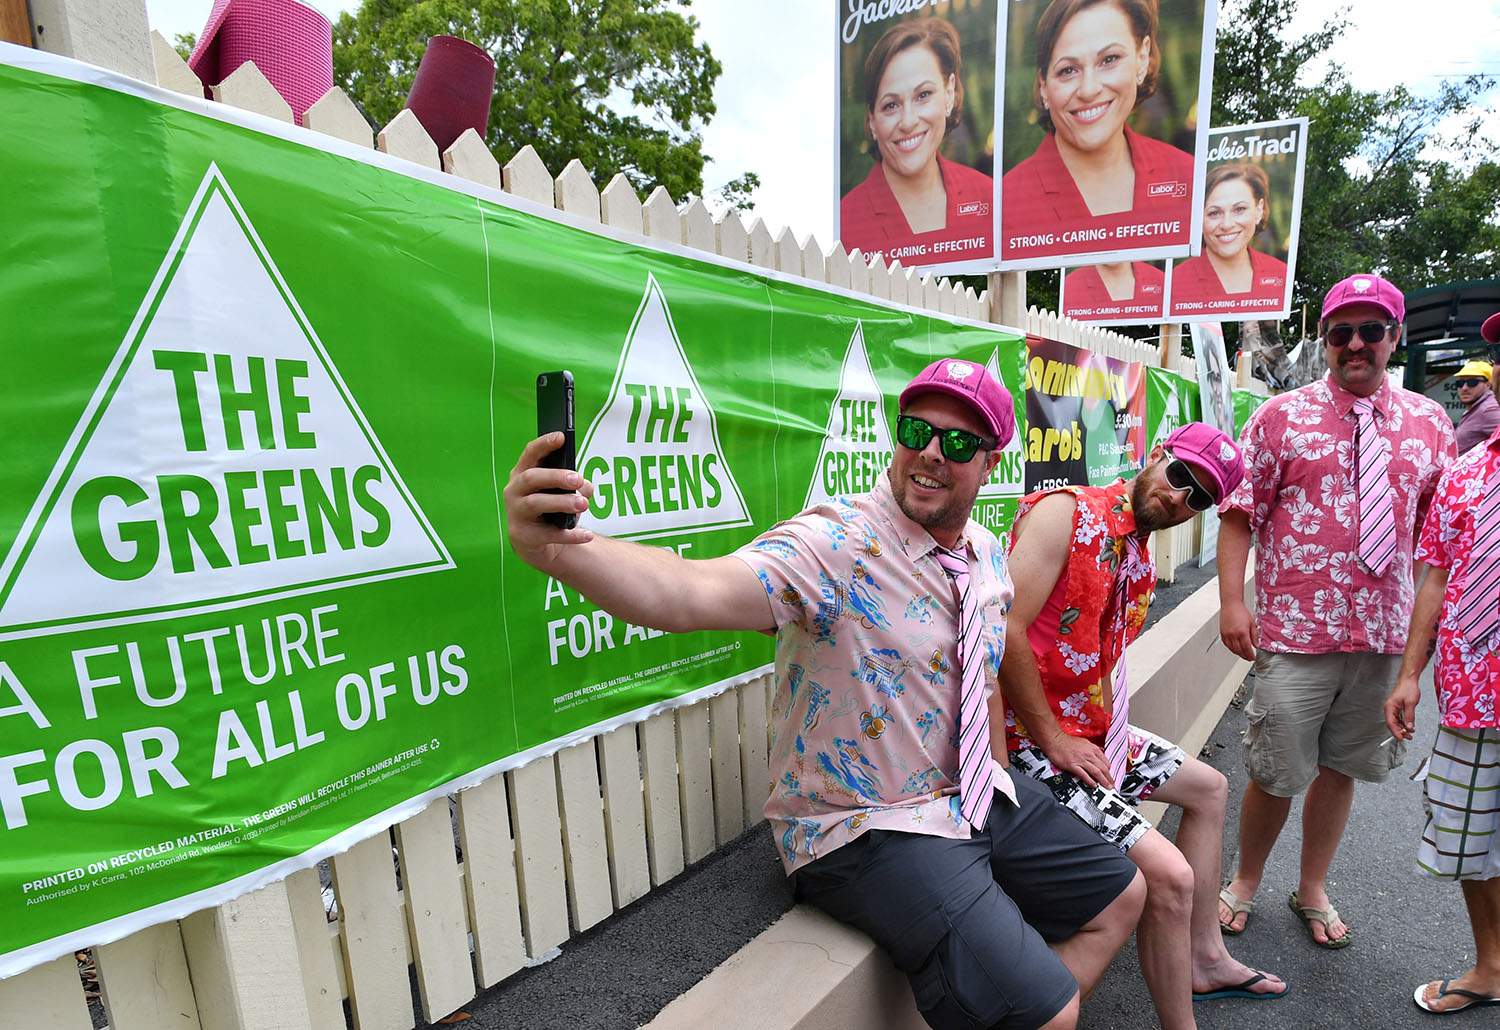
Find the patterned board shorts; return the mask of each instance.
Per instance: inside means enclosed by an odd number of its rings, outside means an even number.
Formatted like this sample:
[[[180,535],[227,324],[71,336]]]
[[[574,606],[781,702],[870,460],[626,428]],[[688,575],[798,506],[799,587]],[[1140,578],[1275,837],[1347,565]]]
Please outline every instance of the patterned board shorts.
[[[1127,771],[1116,788],[1088,787],[1072,775],[1058,771],[1039,748],[1029,742],[1009,754],[1010,762],[1017,769],[1049,786],[1060,803],[1093,829],[1106,841],[1126,853],[1152,828],[1152,824],[1135,807],[1147,799],[1179,770],[1186,760],[1186,753],[1174,743],[1131,724],[1127,729],[1128,751]]]
[[[1500,876],[1500,790],[1500,729],[1457,729],[1440,726],[1431,759],[1413,778],[1425,780],[1424,807],[1428,815],[1417,854],[1418,869],[1430,877],[1453,880],[1488,879]]]

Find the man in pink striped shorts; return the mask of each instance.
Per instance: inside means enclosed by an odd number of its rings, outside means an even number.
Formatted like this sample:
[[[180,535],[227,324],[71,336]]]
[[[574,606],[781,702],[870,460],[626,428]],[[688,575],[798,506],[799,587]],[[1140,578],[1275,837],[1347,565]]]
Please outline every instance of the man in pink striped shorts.
[[[1461,976],[1418,984],[1413,995],[1415,1004],[1426,1012],[1447,1013],[1478,1006],[1500,1005],[1500,718],[1496,704],[1500,688],[1500,433],[1498,429],[1487,441],[1462,455],[1442,477],[1414,556],[1428,570],[1418,593],[1397,687],[1386,701],[1384,715],[1391,734],[1404,741],[1412,738],[1420,696],[1419,675],[1428,662],[1435,633],[1438,661],[1435,678],[1440,724],[1431,757],[1418,778],[1425,780],[1426,821],[1417,855],[1418,870],[1433,878],[1460,882],[1468,909],[1477,952],[1476,964]]]

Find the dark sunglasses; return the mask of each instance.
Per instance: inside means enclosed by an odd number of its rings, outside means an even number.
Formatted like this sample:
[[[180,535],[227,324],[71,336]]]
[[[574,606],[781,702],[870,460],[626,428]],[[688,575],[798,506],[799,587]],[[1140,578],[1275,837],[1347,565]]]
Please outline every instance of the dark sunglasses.
[[[1486,380],[1479,378],[1464,378],[1455,380],[1456,386],[1460,388],[1482,385],[1489,385]]]
[[[969,462],[980,449],[995,449],[993,443],[977,435],[958,428],[941,429],[917,417],[903,414],[897,417],[896,437],[901,446],[916,451],[924,451],[936,433],[939,438],[941,452],[947,460],[960,464]]]
[[[1340,324],[1329,327],[1324,338],[1328,345],[1337,348],[1341,348],[1351,343],[1357,330],[1360,339],[1364,344],[1372,346],[1381,342],[1385,339],[1387,332],[1396,328],[1398,323],[1391,321],[1377,321],[1373,320],[1361,323],[1357,326],[1346,324]]]
[[[1199,483],[1189,466],[1181,460],[1174,458],[1168,462],[1165,473],[1168,484],[1175,490],[1187,490],[1187,504],[1192,510],[1202,512],[1214,506],[1214,500],[1210,493]]]

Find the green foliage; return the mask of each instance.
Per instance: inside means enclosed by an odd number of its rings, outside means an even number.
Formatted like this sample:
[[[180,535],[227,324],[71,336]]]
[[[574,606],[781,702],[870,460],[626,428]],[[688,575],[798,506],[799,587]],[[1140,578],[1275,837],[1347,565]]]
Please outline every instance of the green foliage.
[[[173,36],[173,46],[184,62],[188,61],[196,46],[197,38],[196,33],[180,33]]]
[[[1417,96],[1401,85],[1382,92],[1356,90],[1336,66],[1320,82],[1308,83],[1301,68],[1326,50],[1348,24],[1341,11],[1317,31],[1295,39],[1286,34],[1299,0],[1238,0],[1229,4],[1219,20],[1214,87],[1214,125],[1226,125],[1305,115],[1311,120],[1293,304],[1292,338],[1301,321],[1300,306],[1307,304],[1311,332],[1321,296],[1332,283],[1359,270],[1385,273],[1406,292],[1456,281],[1500,276],[1500,166],[1491,159],[1476,128],[1494,81],[1481,75],[1446,81],[1433,96]]]
[[[695,42],[698,21],[667,0],[364,0],[358,11],[341,15],[334,27],[334,78],[374,124],[384,124],[402,108],[430,35],[455,34],[482,47],[497,59],[497,82],[485,141],[502,162],[530,143],[554,175],[576,157],[601,185],[622,171],[642,193],[662,184],[677,198],[702,192],[702,127],[714,113],[713,88],[722,68],[706,46]]]
[[[717,198],[726,209],[732,211],[749,211],[754,207],[753,192],[761,186],[761,178],[755,172],[747,172],[742,175],[729,181],[716,191]]]

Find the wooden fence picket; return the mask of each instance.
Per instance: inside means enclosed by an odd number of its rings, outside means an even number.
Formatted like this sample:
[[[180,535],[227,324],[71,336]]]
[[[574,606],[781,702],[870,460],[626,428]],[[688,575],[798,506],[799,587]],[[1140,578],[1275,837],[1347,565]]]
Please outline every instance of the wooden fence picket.
[[[514,846],[509,826],[509,815],[505,777],[496,776],[457,794],[459,835],[465,867],[466,902],[474,945],[475,966],[481,988],[489,988],[521,968],[526,958],[521,920]]]
[[[111,1030],[202,1030],[179,925],[171,920],[137,932],[121,940],[93,949],[101,991],[100,1000]],[[321,940],[324,955],[328,957],[330,969],[332,952],[325,923]],[[0,1019],[0,1026],[22,1026],[26,1024]],[[337,1018],[343,1024],[342,1005]]]

